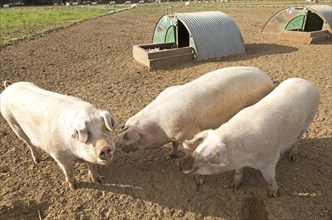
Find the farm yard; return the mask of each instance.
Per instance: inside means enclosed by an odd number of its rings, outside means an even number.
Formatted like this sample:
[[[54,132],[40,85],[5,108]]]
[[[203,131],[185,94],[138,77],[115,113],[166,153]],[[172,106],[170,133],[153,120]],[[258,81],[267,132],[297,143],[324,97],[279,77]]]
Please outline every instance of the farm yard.
[[[259,170],[245,168],[243,184],[236,191],[227,187],[232,180],[235,172],[230,172],[205,177],[202,183],[196,176],[186,175],[179,171],[174,161],[165,159],[165,155],[171,150],[171,144],[158,149],[127,153],[117,150],[114,159],[108,166],[97,166],[98,171],[104,178],[104,185],[95,184],[90,181],[85,163],[75,163],[75,176],[80,186],[74,191],[70,190],[61,170],[55,161],[46,153],[42,153],[42,162],[37,165],[33,163],[29,148],[16,136],[2,116],[0,116],[0,219],[221,219],[229,220],[236,219],[332,219],[332,114],[332,39],[314,44],[305,44],[278,40],[275,34],[261,34],[262,29],[266,22],[277,12],[289,6],[304,6],[311,3],[303,2],[289,3],[261,1],[244,1],[240,4],[233,0],[233,4],[209,3],[192,3],[185,8],[185,3],[162,3],[158,5],[140,6],[134,9],[85,20],[70,26],[45,33],[28,41],[22,40],[0,48],[0,80],[21,81],[30,81],[45,89],[77,97],[89,102],[99,108],[110,111],[119,125],[114,134],[116,140],[119,136],[119,131],[128,118],[143,108],[167,87],[186,83],[210,71],[231,66],[253,66],[262,69],[273,79],[281,81],[293,77],[299,77],[311,81],[320,89],[321,101],[316,117],[301,141],[296,162],[289,162],[286,156],[282,156],[276,168],[276,177],[281,195],[276,198],[268,198],[267,193],[267,185]],[[159,18],[167,13],[168,6],[172,7],[173,12],[223,11],[235,21],[243,36],[246,53],[207,61],[195,61],[160,69],[149,70],[134,60],[132,50],[134,45],[151,43],[154,27]],[[324,4],[332,5],[330,1]]]

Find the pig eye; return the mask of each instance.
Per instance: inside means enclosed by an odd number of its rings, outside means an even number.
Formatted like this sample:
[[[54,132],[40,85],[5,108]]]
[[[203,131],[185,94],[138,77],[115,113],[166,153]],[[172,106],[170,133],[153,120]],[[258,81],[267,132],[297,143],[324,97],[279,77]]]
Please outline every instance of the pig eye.
[[[79,138],[79,134],[78,130],[75,130],[73,134],[72,135],[73,138],[77,138],[78,139]]]
[[[129,128],[125,125],[124,124],[121,128],[120,134],[121,133],[127,130]]]
[[[219,157],[220,157],[219,153],[214,153],[216,154],[210,155],[209,156],[207,163],[213,166],[217,166],[220,165]]]
[[[215,166],[219,165],[220,161],[219,163],[219,153],[213,153],[215,154],[210,154],[206,156],[197,156],[201,158],[201,160],[210,165]]]

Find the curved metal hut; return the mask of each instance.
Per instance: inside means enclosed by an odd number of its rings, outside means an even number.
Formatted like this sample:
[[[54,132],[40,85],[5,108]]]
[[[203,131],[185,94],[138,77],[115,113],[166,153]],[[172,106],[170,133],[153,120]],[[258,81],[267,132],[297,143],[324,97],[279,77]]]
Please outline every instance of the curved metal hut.
[[[176,13],[173,15],[165,15],[160,18],[155,27],[153,38],[153,43],[157,43],[174,42],[176,47],[184,47],[188,46],[193,48],[196,60],[202,60],[213,59],[238,54],[243,54],[245,50],[243,39],[240,31],[231,17],[224,13],[219,11],[209,11],[205,12],[183,13]]]
[[[234,21],[225,13],[218,11],[209,11],[205,12],[183,13],[167,14],[161,17],[156,24],[153,35],[152,44],[136,45],[132,48],[134,57],[138,62],[142,63],[150,68],[163,67],[190,61],[194,59],[201,60],[215,59],[231,55],[241,54],[245,53],[245,48],[242,36]]]
[[[327,5],[313,5],[305,7],[289,7],[278,12],[271,17],[264,26],[262,30],[263,33],[280,33],[283,39],[292,39],[298,41],[307,41],[311,42],[317,40],[327,39],[332,33],[332,7]]]

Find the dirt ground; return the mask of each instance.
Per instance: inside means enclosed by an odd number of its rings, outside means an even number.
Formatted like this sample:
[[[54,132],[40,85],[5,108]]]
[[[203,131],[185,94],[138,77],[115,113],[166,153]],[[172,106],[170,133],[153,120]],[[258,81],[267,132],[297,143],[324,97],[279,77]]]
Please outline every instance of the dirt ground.
[[[276,178],[282,195],[277,198],[267,198],[267,185],[260,172],[249,168],[245,169],[243,185],[236,191],[227,187],[233,178],[233,172],[206,177],[203,185],[198,185],[195,176],[188,176],[178,171],[174,161],[164,159],[165,154],[170,150],[170,144],[158,149],[129,153],[117,151],[114,159],[109,166],[99,166],[97,171],[105,177],[104,185],[95,185],[89,180],[85,163],[75,164],[75,175],[80,184],[76,191],[70,191],[64,179],[64,175],[54,160],[44,152],[41,164],[34,165],[29,149],[15,135],[1,115],[0,136],[1,140],[0,157],[0,219],[199,219],[332,219],[332,213],[332,149],[331,84],[332,44],[331,40],[319,44],[309,45],[278,41],[275,35],[262,35],[260,32],[266,21],[274,14],[285,7],[280,5],[272,7],[227,7],[209,8],[199,7],[175,8],[173,12],[220,10],[231,16],[237,24],[243,36],[246,48],[246,54],[210,61],[194,62],[158,70],[149,70],[135,61],[132,54],[133,45],[151,43],[154,27],[159,18],[166,13],[166,9],[153,11],[148,14],[132,10],[88,20],[69,27],[48,33],[43,36],[27,42],[22,41],[8,47],[0,49],[1,80],[22,81],[30,81],[45,89],[82,98],[100,108],[110,111],[120,125],[150,102],[166,87],[186,83],[207,72],[229,66],[255,66],[267,72],[272,79],[284,80],[291,77],[301,77],[314,83],[321,91],[321,103],[316,117],[300,146],[296,163],[291,163],[284,156],[280,159],[276,171]],[[113,136],[118,137],[117,130]]]

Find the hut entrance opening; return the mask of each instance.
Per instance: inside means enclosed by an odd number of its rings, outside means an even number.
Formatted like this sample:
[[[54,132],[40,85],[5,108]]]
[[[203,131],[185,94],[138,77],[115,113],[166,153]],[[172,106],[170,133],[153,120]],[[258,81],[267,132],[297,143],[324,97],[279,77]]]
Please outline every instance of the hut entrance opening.
[[[189,45],[189,33],[187,29],[184,25],[179,19],[178,21],[178,47],[188,47]]]
[[[322,30],[323,25],[323,21],[322,18],[315,13],[309,10],[306,17],[306,23],[305,21],[304,31],[306,32],[310,32],[315,31]]]

